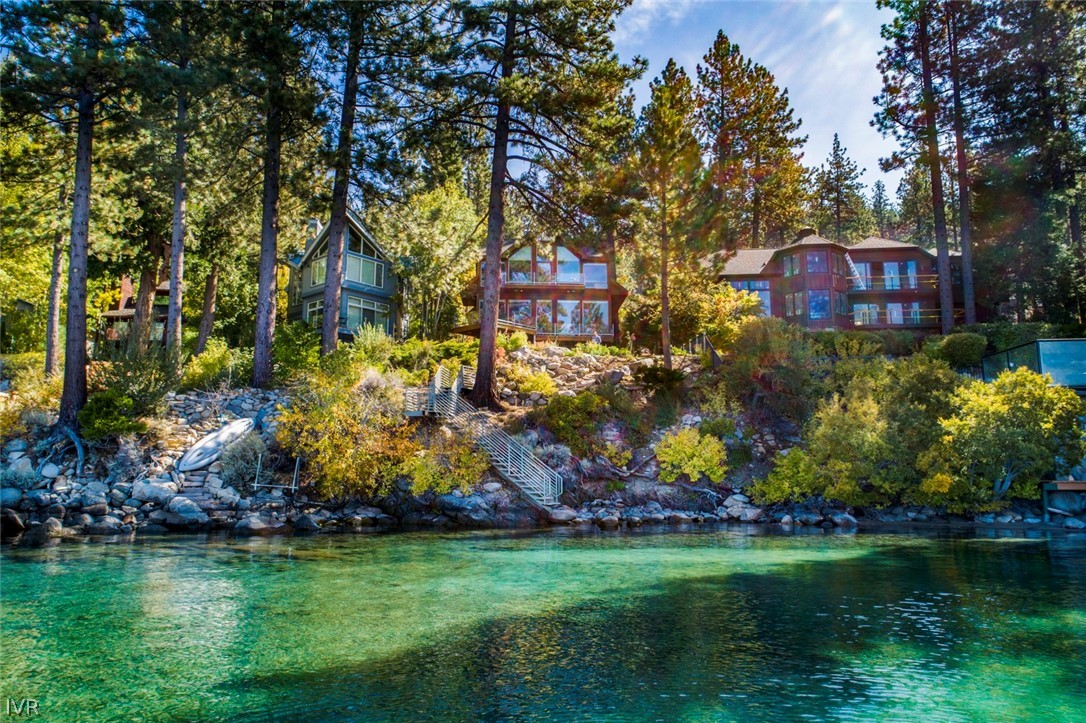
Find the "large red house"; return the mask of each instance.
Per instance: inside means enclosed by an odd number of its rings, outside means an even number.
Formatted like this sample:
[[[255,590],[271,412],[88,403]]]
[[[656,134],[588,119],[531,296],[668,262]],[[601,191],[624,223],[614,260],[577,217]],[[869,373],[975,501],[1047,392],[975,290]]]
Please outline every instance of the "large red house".
[[[739,289],[748,290],[761,297],[765,314],[782,318],[808,329],[901,329],[927,332],[940,328],[940,301],[934,253],[916,245],[873,237],[849,247],[820,237],[812,230],[805,230],[792,245],[774,249],[740,249],[726,261],[720,277]]]
[[[576,248],[558,243],[552,246],[526,242],[508,245],[503,249],[499,300],[499,328],[503,330],[522,330],[536,338],[570,343],[589,340],[598,336],[602,342],[612,342],[618,338],[619,309],[629,292],[617,282],[613,255],[589,249]],[[463,304],[477,310],[482,298],[481,278],[483,266],[482,261],[477,265],[475,279],[462,293]],[[478,335],[479,325],[477,320],[452,331],[473,335]]]

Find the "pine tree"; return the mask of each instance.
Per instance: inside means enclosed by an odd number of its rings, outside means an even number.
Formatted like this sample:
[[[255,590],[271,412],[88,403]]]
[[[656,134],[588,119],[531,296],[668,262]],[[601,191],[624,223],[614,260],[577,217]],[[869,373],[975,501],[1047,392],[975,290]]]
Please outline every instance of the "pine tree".
[[[831,153],[824,164],[814,173],[814,189],[811,214],[816,226],[839,244],[857,240],[867,234],[872,228],[871,212],[863,195],[863,185],[860,180],[864,171],[858,168],[857,164],[847,156],[847,149],[841,145],[839,135],[835,134]],[[831,233],[822,229],[833,229]]]
[[[891,238],[896,213],[887,194],[885,185],[882,180],[877,180],[873,186],[872,195],[871,209],[874,216],[874,220],[879,236],[883,238]]]
[[[722,229],[724,241],[746,246],[762,246],[768,236],[782,237],[797,226],[801,218],[804,175],[799,151],[807,137],[796,135],[802,122],[794,118],[787,91],[778,89],[774,76],[764,67],[744,58],[738,47],[720,30],[712,47],[697,68],[698,83],[696,88],[698,129],[708,153],[710,178],[716,194],[719,214],[731,214],[731,219],[717,219],[714,225]]]
[[[613,127],[625,123],[617,105],[625,84],[640,73],[640,62],[628,67],[617,60],[610,37],[614,19],[629,0],[594,0],[578,3],[544,1],[500,0],[484,4],[455,4],[451,25],[461,31],[450,49],[454,67],[435,74],[431,88],[445,92],[450,102],[433,114],[436,121],[460,128],[483,129],[491,157],[488,192],[486,250],[480,325],[480,345],[473,399],[479,405],[498,404],[494,386],[500,258],[504,238],[507,188],[535,202],[546,202],[546,195],[531,172],[544,159],[580,156],[607,140]],[[510,172],[510,162],[525,164],[530,172],[514,177]]]
[[[665,368],[672,366],[669,291],[669,275],[673,253],[679,260],[697,255],[699,242],[706,238],[696,222],[698,199],[701,183],[701,150],[693,130],[695,106],[692,83],[681,67],[670,59],[662,74],[650,84],[650,100],[641,113],[633,160],[646,221],[643,236],[646,246],[650,243],[658,264],[661,323],[661,342]]]
[[[89,1],[83,2],[23,3],[6,5],[3,20],[3,41],[14,62],[3,85],[6,107],[16,115],[37,115],[49,121],[64,115],[62,110],[71,108],[75,123],[75,153],[70,230],[64,380],[58,424],[72,431],[77,427],[76,415],[87,398],[87,274],[91,201],[93,145],[96,125],[107,103],[122,90],[124,58],[130,36],[126,31],[126,13],[121,3]]]

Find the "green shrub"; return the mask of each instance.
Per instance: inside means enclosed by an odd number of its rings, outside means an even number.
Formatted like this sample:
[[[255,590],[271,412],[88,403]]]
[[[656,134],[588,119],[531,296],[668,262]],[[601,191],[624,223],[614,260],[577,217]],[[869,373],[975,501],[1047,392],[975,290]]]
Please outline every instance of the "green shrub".
[[[79,411],[77,417],[83,437],[89,440],[94,441],[130,434],[144,433],[147,429],[147,424],[135,418],[135,405],[132,399],[124,394],[118,389],[107,389],[90,395],[83,409]]]
[[[296,321],[277,328],[272,347],[273,372],[277,383],[286,383],[294,381],[304,373],[317,367],[320,356],[320,332],[311,325],[301,321]]]
[[[10,393],[6,398],[0,398],[0,440],[26,433],[28,427],[38,424],[44,425],[52,422],[52,416],[58,408],[63,385],[63,376],[59,374],[49,377],[45,375],[42,366],[27,366],[16,372],[11,382]]]
[[[860,330],[836,331],[825,330],[813,333],[812,337],[818,353],[839,358],[866,357],[881,355],[885,352],[884,340],[881,336],[873,332]]]
[[[719,370],[730,397],[744,402],[753,411],[800,420],[805,418],[820,396],[824,370],[812,359],[813,343],[799,327],[774,317],[748,319],[742,323],[738,337],[730,352],[730,360]]]
[[[466,493],[483,478],[490,466],[487,455],[473,446],[469,440],[451,435],[436,435],[427,449],[421,450],[405,461],[401,472],[411,481],[413,494],[418,495],[428,491],[443,495],[457,489]]]
[[[27,470],[21,470],[10,467],[0,472],[0,487],[27,491],[33,489],[42,479],[38,473],[33,469]]]
[[[684,475],[694,482],[698,481],[703,475],[715,483],[721,482],[727,473],[727,450],[719,439],[701,435],[694,427],[673,432],[665,436],[657,445],[656,454],[660,467],[660,479],[667,483],[673,483]]]
[[[268,475],[272,467],[269,451],[260,434],[251,432],[225,449],[221,458],[221,470],[219,475],[225,485],[234,487],[240,492],[249,493],[253,491],[253,484],[257,481],[258,468],[261,475]]]
[[[956,510],[996,502],[1009,492],[1022,497],[1037,498],[1040,493],[1040,481],[1050,474],[1063,474],[1084,452],[1084,436],[1079,417],[1086,413],[1086,404],[1069,388],[1053,385],[1051,378],[1021,367],[1013,371],[1004,371],[992,384],[973,380],[959,387],[950,400],[951,412],[939,420],[939,439],[919,458],[919,468],[927,473],[919,491],[927,499],[949,501]]]
[[[557,386],[552,377],[547,372],[542,370],[534,372],[525,364],[518,362],[505,368],[504,373],[507,380],[516,387],[518,391],[527,394],[538,392],[547,398],[556,394],[558,390]]]
[[[736,425],[733,419],[726,417],[718,417],[702,421],[699,427],[699,431],[704,435],[719,438],[734,434],[736,430]]]
[[[607,403],[603,398],[589,391],[583,391],[574,396],[556,396],[544,407],[534,409],[530,414],[533,421],[546,427],[560,443],[568,446],[573,453],[580,457],[591,457],[598,453],[600,448],[599,433],[599,425],[606,417]]]
[[[752,497],[762,504],[770,504],[789,501],[801,501],[821,491],[818,479],[818,467],[804,450],[794,447],[787,455],[777,455],[773,468],[767,477],[754,483],[751,488]]]
[[[669,369],[660,364],[639,367],[634,373],[634,380],[647,392],[654,396],[662,396],[670,398],[677,398],[686,376],[680,369]]]
[[[114,352],[109,361],[94,366],[89,381],[89,387],[94,391],[115,391],[132,402],[132,414],[138,417],[155,415],[163,411],[165,395],[179,387],[184,371],[184,360],[179,352],[164,349],[159,345],[153,344],[145,349],[127,349]]]
[[[14,380],[19,374],[28,370],[39,369],[44,369],[45,361],[45,352],[24,352],[24,353],[0,355],[0,379]]]
[[[885,353],[892,356],[899,357],[909,356],[915,352],[917,348],[917,338],[913,333],[906,331],[888,330],[890,329],[877,332],[883,343],[883,348]]]
[[[753,461],[754,457],[752,448],[750,444],[744,442],[728,448],[727,457],[729,469],[735,469],[743,467],[749,464]]]
[[[1086,331],[1081,326],[1064,324],[1053,324],[1041,322],[1014,323],[1002,321],[959,326],[956,331],[980,334],[988,340],[988,351],[999,351],[1045,338],[1073,338],[1083,336]]]
[[[963,332],[948,335],[941,338],[934,350],[936,357],[948,363],[951,367],[958,368],[977,367],[981,365],[982,359],[988,343],[986,338],[978,334]]]
[[[520,330],[507,334],[499,334],[496,341],[498,347],[502,349],[507,353],[512,353],[528,345],[528,338],[526,332]]]
[[[632,357],[633,355],[627,348],[620,347],[591,342],[581,342],[573,347],[574,354],[586,354],[595,356],[614,357]]]
[[[251,375],[251,363],[247,365],[242,359],[246,352],[229,348],[223,339],[213,338],[208,340],[203,352],[191,358],[183,373],[180,385],[182,389],[189,390],[195,389],[204,390],[211,389],[221,384],[226,383],[232,386],[236,383],[247,384]]]
[[[344,384],[341,378],[318,371],[308,374],[292,396],[290,405],[279,417],[277,437],[279,443],[291,455],[305,459],[305,477],[314,483],[316,495],[327,499],[387,494],[406,461],[420,448],[412,434],[412,428],[403,418],[403,392],[396,378],[370,369],[351,384]]]

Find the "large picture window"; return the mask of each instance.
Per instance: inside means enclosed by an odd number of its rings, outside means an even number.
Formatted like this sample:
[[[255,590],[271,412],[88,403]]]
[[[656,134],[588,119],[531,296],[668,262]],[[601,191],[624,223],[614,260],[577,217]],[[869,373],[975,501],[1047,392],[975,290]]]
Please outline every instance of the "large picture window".
[[[580,301],[565,300],[557,301],[556,332],[570,334],[575,333],[580,321]]]
[[[830,318],[831,313],[830,300],[830,290],[810,290],[808,294],[809,307],[808,314],[810,320],[824,320]]]
[[[345,276],[346,280],[380,288],[384,287],[384,264],[379,261],[354,254],[347,254]]]
[[[322,312],[323,308],[323,299],[319,299],[308,302],[306,306],[305,320],[313,326],[318,327],[321,325]]]
[[[807,273],[829,273],[829,268],[828,255],[827,251],[821,250],[819,251],[808,251],[806,255],[807,267]]]
[[[551,333],[554,329],[552,302],[548,300],[536,301],[536,327],[538,331],[545,333]]]
[[[854,287],[860,288],[871,289],[870,263],[862,262],[854,264],[856,276],[852,279]]]
[[[784,277],[790,277],[799,273],[799,268],[798,257],[795,255],[787,255],[782,260]]]
[[[389,332],[388,324],[390,313],[390,305],[355,296],[347,295],[347,328],[353,331],[363,326],[374,326]]]
[[[583,277],[581,276],[580,259],[565,247],[557,247],[557,279],[558,283],[581,283]]]
[[[903,312],[903,303],[888,303],[886,312],[887,314],[887,323],[893,325],[900,325],[904,323]]]
[[[607,265],[604,263],[583,263],[584,282],[586,287],[593,288],[607,288],[608,284],[607,275]]]
[[[519,249],[509,256],[507,268],[508,268],[507,277],[509,282],[513,283],[522,282],[532,282],[532,248],[529,246]]]
[[[889,290],[896,290],[901,288],[901,279],[900,266],[898,262],[884,262],[883,266],[885,283],[885,288]]]
[[[529,300],[511,300],[508,302],[509,310],[508,320],[514,323],[527,326],[531,326],[532,320],[532,302]]]
[[[604,301],[587,301],[583,302],[582,325],[580,332],[587,335],[598,334],[602,335],[610,333],[609,325],[608,306],[608,302]]]
[[[873,325],[879,323],[879,306],[876,304],[853,304],[853,318],[855,326],[860,326]]]

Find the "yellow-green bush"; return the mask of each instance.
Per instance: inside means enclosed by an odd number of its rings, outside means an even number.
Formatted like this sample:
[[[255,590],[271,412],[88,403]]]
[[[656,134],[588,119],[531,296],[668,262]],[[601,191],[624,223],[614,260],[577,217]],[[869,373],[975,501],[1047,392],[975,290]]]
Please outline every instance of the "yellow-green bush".
[[[180,385],[182,389],[188,390],[192,389],[207,390],[224,383],[233,383],[248,384],[251,367],[240,360],[241,354],[229,348],[223,339],[213,338],[208,340],[203,352],[191,358],[183,373]]]
[[[48,423],[58,407],[64,381],[60,374],[47,378],[41,366],[26,366],[15,373],[11,384],[10,395],[4,399],[0,399],[0,439],[4,439],[25,433],[31,425]]]
[[[90,395],[85,405],[77,414],[82,436],[91,441],[96,441],[125,435],[146,432],[147,424],[134,417],[134,401],[117,389],[108,389]]]
[[[928,354],[945,361],[952,367],[957,368],[977,367],[981,365],[983,355],[988,345],[987,339],[983,335],[967,332],[949,334],[932,341],[926,345],[925,350]]]
[[[518,330],[508,334],[499,334],[496,341],[498,347],[509,353],[514,352],[528,345],[529,341],[526,332]]]
[[[727,473],[727,452],[723,443],[718,439],[700,434],[697,429],[687,428],[666,435],[657,445],[656,454],[660,467],[660,480],[672,484],[684,475],[696,482],[704,475],[715,483],[721,482]]]
[[[785,501],[801,501],[821,491],[819,480],[819,470],[816,464],[804,450],[794,447],[788,454],[778,456],[771,471],[767,477],[754,483],[751,489],[752,496],[760,503],[773,503]]]
[[[318,372],[309,374],[292,396],[290,405],[279,418],[278,441],[290,454],[306,459],[305,470],[319,496],[326,498],[375,495],[387,492],[406,462],[420,448],[402,414],[402,389],[395,378],[371,370],[353,384],[344,384],[343,378]]]
[[[412,482],[412,492],[417,495],[427,491],[443,495],[456,489],[466,493],[479,482],[490,466],[489,459],[485,453],[475,448],[469,440],[451,435],[435,435],[428,448],[420,450],[404,462],[401,471]]]
[[[557,386],[552,377],[545,371],[532,372],[525,364],[518,362],[506,368],[504,373],[509,382],[515,385],[518,391],[528,394],[538,392],[547,398],[556,394],[558,390]]]

